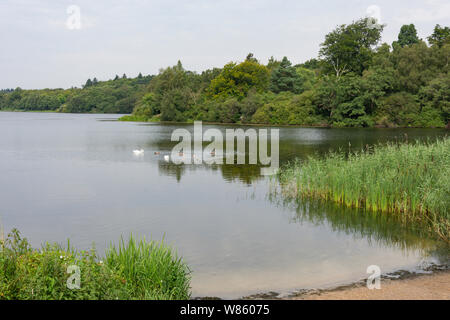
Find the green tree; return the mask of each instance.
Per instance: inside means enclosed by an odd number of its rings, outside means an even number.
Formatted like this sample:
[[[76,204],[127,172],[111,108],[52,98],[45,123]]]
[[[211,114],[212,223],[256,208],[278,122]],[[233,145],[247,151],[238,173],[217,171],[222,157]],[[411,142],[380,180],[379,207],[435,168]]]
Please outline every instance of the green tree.
[[[406,92],[398,92],[386,97],[380,101],[380,106],[378,110],[378,118],[380,118],[376,121],[380,124],[391,127],[400,126],[415,126],[417,121],[420,110],[420,106],[417,101],[417,97],[416,96]]]
[[[424,41],[409,46],[394,48],[392,56],[398,86],[396,91],[405,91],[416,95],[420,88],[436,77],[436,75],[440,74],[445,67],[445,61],[442,61],[442,56],[440,53],[441,50],[437,48],[429,48]]]
[[[175,66],[161,70],[159,75],[152,79],[149,85],[149,91],[137,105],[135,109],[135,114],[140,116],[144,114],[152,116],[161,113],[161,120],[166,121],[187,121],[185,112],[187,112],[196,100],[196,95],[190,86],[195,82],[191,79],[198,77],[194,74],[187,72],[179,61]]]
[[[272,56],[271,56],[268,61],[267,67],[270,72],[271,72],[279,67],[279,66],[281,62],[277,60]]]
[[[86,88],[91,87],[93,84],[92,80],[89,78],[86,82],[84,86],[82,87]]]
[[[300,67],[311,70],[316,70],[320,68],[320,61],[317,59],[313,58],[313,59],[308,60],[305,62],[296,66],[296,67]]]
[[[241,99],[245,97],[250,89],[254,88],[259,92],[266,90],[269,82],[269,71],[265,66],[251,60],[247,60],[239,64],[231,63],[225,65],[220,75],[213,79],[207,91],[210,96],[215,98],[232,96]]]
[[[445,124],[450,123],[450,74],[446,74],[442,74],[437,77],[431,81],[428,85],[421,88],[419,92],[419,96],[423,107],[422,111],[425,112],[431,113],[432,110],[435,110],[434,116],[429,116],[434,120],[432,126],[442,126]],[[428,126],[432,123],[428,122],[423,124],[424,126]]]
[[[285,91],[289,91],[295,93],[302,93],[302,80],[296,70],[286,56],[284,57],[281,62],[278,68],[273,71],[271,77],[270,90],[276,93],[279,93]]]
[[[186,112],[194,102],[192,92],[189,88],[185,87],[183,88],[179,88],[173,89],[164,94],[161,101],[160,105],[161,109],[161,121],[173,121],[182,122],[187,120],[185,111]]]
[[[303,63],[302,65],[295,67],[297,73],[300,79],[302,88],[301,92],[313,89],[314,86],[317,82],[317,78],[316,73],[315,71],[308,68],[303,67]]]
[[[429,37],[427,38],[429,43],[434,46],[442,47],[445,44],[450,43],[450,28],[448,27],[442,27],[438,24],[437,24],[434,29],[434,30],[433,34]]]
[[[349,25],[342,25],[338,27],[333,31],[325,36],[325,40],[321,45],[319,56],[323,59],[325,72],[329,74],[335,74],[338,78],[346,73],[351,72],[361,75],[363,71],[369,67],[372,59],[374,47],[379,43],[384,26],[379,26],[379,28],[373,28],[369,22],[369,18],[363,18]]]
[[[414,44],[419,43],[420,39],[418,38],[417,31],[414,24],[410,24],[408,25],[403,25],[398,36],[398,40],[397,42],[401,47],[408,46]]]

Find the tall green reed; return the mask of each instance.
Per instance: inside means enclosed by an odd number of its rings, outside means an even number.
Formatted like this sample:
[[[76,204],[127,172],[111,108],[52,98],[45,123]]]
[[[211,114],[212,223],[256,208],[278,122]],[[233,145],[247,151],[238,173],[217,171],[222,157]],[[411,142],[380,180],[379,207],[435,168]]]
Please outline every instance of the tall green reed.
[[[444,138],[433,142],[425,141],[408,144],[389,143],[368,148],[347,155],[341,152],[330,153],[326,158],[311,157],[306,161],[297,161],[283,168],[279,175],[283,188],[283,193],[292,197],[307,197],[334,201],[348,207],[361,208],[372,211],[398,214],[405,223],[413,221],[422,223],[428,227],[433,233],[446,241],[450,241],[450,178],[450,139]]]
[[[171,247],[165,245],[163,241],[159,243],[152,241],[148,242],[144,239],[137,240],[131,235],[127,243],[122,237],[118,247],[111,245],[106,253],[106,259],[105,263],[118,274],[124,278],[130,291],[130,295],[143,299],[160,299],[181,300],[190,298],[190,271],[188,267],[176,254]]]

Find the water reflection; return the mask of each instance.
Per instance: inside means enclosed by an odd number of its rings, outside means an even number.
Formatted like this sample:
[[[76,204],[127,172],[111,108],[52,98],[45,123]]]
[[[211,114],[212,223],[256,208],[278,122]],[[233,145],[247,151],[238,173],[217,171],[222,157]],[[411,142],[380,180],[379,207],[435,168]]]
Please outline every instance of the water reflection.
[[[280,207],[288,209],[293,214],[290,218],[290,223],[300,223],[308,222],[314,225],[325,225],[335,232],[351,235],[355,241],[364,239],[371,244],[375,244],[381,246],[387,246],[404,250],[424,250],[423,253],[428,252],[436,247],[437,242],[427,238],[427,234],[418,226],[409,225],[405,226],[395,215],[372,212],[358,209],[344,207],[330,202],[316,200],[296,199],[285,198],[281,193],[272,191],[268,198],[271,202]]]
[[[181,182],[182,176],[188,173],[194,173],[197,171],[205,171],[213,174],[220,173],[224,181],[228,183],[238,182],[243,184],[249,186],[256,182],[264,179],[264,177],[260,175],[260,171],[263,166],[257,165],[203,165],[189,165],[181,164],[179,165],[162,161],[158,161],[158,169],[160,174],[176,178],[177,182]]]
[[[446,131],[438,129],[340,129],[314,128],[299,128],[281,127],[280,132],[280,164],[283,165],[296,159],[305,159],[311,155],[322,156],[331,151],[353,152],[361,150],[378,143],[405,141],[405,136],[410,142],[419,139],[434,139],[446,135]],[[161,173],[176,177],[179,183],[186,172],[194,172],[198,170],[204,170],[214,172],[220,171],[224,180],[228,182],[239,182],[249,185],[262,179],[260,172],[262,165],[227,165],[224,160],[222,165],[180,165],[168,164],[163,161],[163,156],[160,156],[158,165]],[[193,133],[192,125],[161,125],[153,132],[154,124],[148,126],[153,130],[151,136],[145,142],[145,148],[151,151],[157,150],[162,155],[170,155],[172,148],[178,143],[170,141],[170,133],[177,128],[182,127]],[[203,131],[213,128],[221,130],[225,135],[225,128],[233,129],[240,128],[247,130],[247,126],[217,126],[203,125]],[[248,140],[246,140],[246,163],[248,163]],[[203,148],[207,146],[210,142],[203,142]],[[270,141],[267,149],[270,149]]]

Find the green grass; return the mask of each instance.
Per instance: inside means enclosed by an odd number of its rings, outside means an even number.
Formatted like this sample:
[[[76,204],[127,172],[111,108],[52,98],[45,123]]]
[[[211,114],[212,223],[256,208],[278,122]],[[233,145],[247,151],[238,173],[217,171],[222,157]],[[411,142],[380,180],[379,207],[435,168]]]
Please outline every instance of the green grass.
[[[171,248],[163,244],[165,243],[148,242],[143,239],[137,241],[130,235],[130,239],[127,243],[122,239],[117,248],[113,245],[107,250],[106,257],[106,264],[117,274],[127,280],[127,288],[131,295],[145,299],[157,299],[170,300],[189,299],[189,292],[190,288],[189,275],[190,271],[181,259],[177,257]]]
[[[143,239],[138,241],[132,237],[126,242],[122,239],[117,249],[111,245],[106,254],[106,258],[101,259],[94,249],[87,251],[75,251],[68,242],[66,249],[57,244],[45,244],[40,250],[32,249],[27,240],[22,238],[17,230],[13,230],[5,239],[0,239],[0,299],[15,300],[107,300],[119,299],[123,300],[142,299],[157,300],[190,299],[190,272],[186,264],[167,246],[162,243],[153,242],[147,242]],[[72,273],[68,273],[68,268],[71,264],[80,268],[80,289],[68,289],[67,282]]]
[[[118,121],[122,121],[127,122],[127,121],[134,122],[159,122],[160,120],[160,118],[155,116],[151,118],[149,118],[145,116],[139,116],[131,114],[132,115],[125,115],[119,118]]]
[[[280,171],[280,179],[284,195],[291,197],[305,197],[317,199],[330,200],[347,207],[363,208],[367,211],[381,212],[398,215],[403,223],[418,223],[428,229],[431,233],[448,242],[450,241],[450,139],[446,138],[432,142],[416,142],[412,144],[392,144],[380,145],[348,155],[342,152],[330,153],[326,158],[310,157],[307,161],[291,163]]]

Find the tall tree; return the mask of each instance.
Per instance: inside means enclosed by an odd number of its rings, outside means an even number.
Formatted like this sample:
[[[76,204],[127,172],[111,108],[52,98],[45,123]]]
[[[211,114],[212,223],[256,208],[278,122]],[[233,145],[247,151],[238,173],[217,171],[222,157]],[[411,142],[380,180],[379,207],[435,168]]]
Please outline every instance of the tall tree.
[[[349,25],[342,25],[338,27],[333,31],[325,36],[325,40],[321,45],[320,56],[324,61],[325,73],[334,73],[338,78],[349,71],[361,75],[363,71],[369,67],[373,53],[374,47],[379,43],[384,26],[380,24],[378,28],[373,28],[373,23],[370,23],[369,18],[363,18]]]
[[[442,47],[445,44],[450,43],[450,28],[448,27],[442,27],[438,24],[437,24],[434,29],[434,30],[433,34],[429,37],[428,38],[429,43],[434,46]]]
[[[272,56],[271,56],[268,61],[267,67],[271,73],[274,69],[275,70],[279,67],[280,63],[281,62],[277,60]]]
[[[302,89],[302,80],[297,72],[295,67],[293,67],[291,63],[286,56],[284,57],[281,62],[278,68],[273,71],[271,78],[270,90],[276,93],[285,91],[289,91],[295,93],[301,93]]]
[[[89,78],[86,82],[84,86],[84,88],[87,88],[92,86],[93,84],[92,80]]]
[[[212,80],[208,90],[209,95],[215,97],[224,97],[233,96],[240,99],[245,97],[251,88],[255,88],[256,91],[261,92],[267,89],[269,78],[269,71],[266,66],[262,65],[257,62],[249,60],[247,60],[239,64],[231,63],[224,66],[223,70],[216,78]]]
[[[409,24],[411,25],[403,25],[398,36],[398,40],[397,43],[402,47],[410,45],[417,43],[419,43],[420,40],[417,35],[417,31],[414,24]]]

